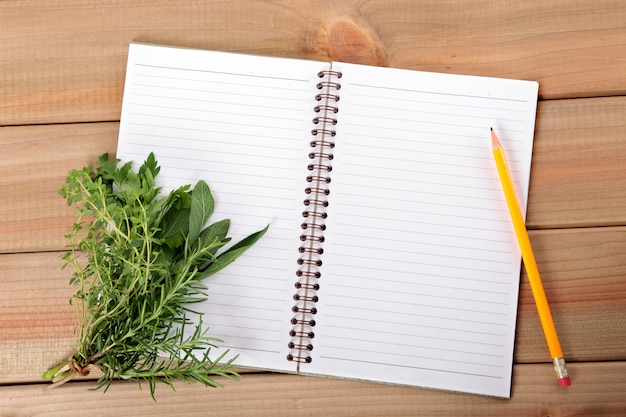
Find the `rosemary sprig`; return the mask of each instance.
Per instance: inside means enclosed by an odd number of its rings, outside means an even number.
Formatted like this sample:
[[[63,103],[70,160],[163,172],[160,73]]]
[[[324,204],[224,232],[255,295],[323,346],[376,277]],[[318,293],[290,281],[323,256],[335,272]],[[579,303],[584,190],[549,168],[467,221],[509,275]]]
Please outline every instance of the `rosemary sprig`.
[[[164,197],[160,197],[155,181],[160,169],[152,153],[135,173],[131,168],[131,163],[109,162],[106,154],[101,156],[95,173],[91,166],[70,172],[60,193],[77,210],[77,219],[67,237],[70,248],[62,258],[75,270],[70,283],[77,287],[72,299],[78,315],[78,341],[75,352],[65,363],[44,373],[43,378],[52,380],[54,386],[65,382],[76,376],[85,376],[95,367],[102,372],[96,388],[107,388],[115,378],[147,383],[153,398],[157,381],[171,386],[174,379],[200,383],[212,387],[221,386],[212,376],[239,377],[233,370],[234,357],[226,360],[228,350],[215,359],[209,358],[209,352],[222,341],[210,337],[202,325],[202,316],[190,307],[207,299],[206,287],[203,281],[235,260],[261,237],[267,229],[254,233],[228,248],[229,220],[222,220],[204,227],[214,210],[214,199],[206,183],[200,180],[191,191],[189,184],[174,190]],[[191,316],[197,316],[197,325],[192,324]],[[192,331],[187,331],[188,326],[196,326]]]

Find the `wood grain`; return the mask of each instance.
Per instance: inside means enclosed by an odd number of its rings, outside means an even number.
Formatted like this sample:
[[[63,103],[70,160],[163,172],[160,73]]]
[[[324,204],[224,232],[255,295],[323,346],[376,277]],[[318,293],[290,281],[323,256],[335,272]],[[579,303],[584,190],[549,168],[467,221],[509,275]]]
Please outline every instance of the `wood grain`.
[[[82,122],[118,120],[119,116],[128,43],[136,41],[300,58],[344,61],[422,70],[529,79],[540,81],[540,95],[544,98],[599,96],[623,94],[626,90],[626,2],[606,0],[590,3],[584,0],[535,1],[506,4],[499,1],[430,0],[417,2],[406,0],[358,0],[302,2],[297,0],[269,1],[250,0],[210,1],[181,0],[176,2],[157,0],[119,1],[103,3],[92,0],[47,1],[0,1],[3,29],[0,33],[0,97],[0,125]]]
[[[576,361],[604,361],[613,360],[626,361],[626,282],[623,278],[626,274],[626,227],[606,229],[575,229],[532,232],[531,238],[536,250],[536,256],[564,350],[568,359]],[[73,291],[69,284],[71,270],[61,270],[60,252],[13,254],[0,255],[0,328],[0,381],[38,381],[41,372],[68,358],[74,341],[75,314],[67,302]],[[522,275],[515,361],[519,363],[549,362],[550,358],[526,277]]]
[[[18,383],[40,381],[42,373],[65,360],[71,355],[76,344],[75,330],[77,321],[74,307],[69,304],[69,300],[74,290],[69,284],[71,270],[61,270],[63,263],[58,252],[43,253],[0,255],[0,383]]]
[[[532,231],[530,235],[541,276],[564,353],[568,360],[591,361],[626,360],[626,262],[626,227],[595,228]],[[550,358],[549,354],[525,271],[521,277],[515,362],[536,362]]]
[[[539,103],[532,163],[527,224],[533,228],[579,227],[626,224],[626,114],[626,97],[567,100],[553,100]]]
[[[626,416],[626,159],[626,2],[619,0],[569,0],[506,2],[495,0],[321,0],[313,2],[294,0],[147,0],[99,2],[95,0],[0,0],[0,143],[0,319],[0,416],[150,415],[299,416],[321,415],[398,416]],[[349,381],[264,373],[246,374],[240,382],[225,381],[225,389],[215,390],[179,383],[175,393],[162,386],[156,404],[133,384],[115,383],[107,393],[86,391],[94,382],[73,382],[50,392],[42,392],[40,372],[70,355],[75,341],[73,307],[67,303],[73,291],[68,282],[71,271],[62,271],[60,256],[74,213],[57,194],[68,170],[96,162],[100,153],[115,151],[128,45],[134,41],[297,58],[342,61],[422,70],[539,80],[540,94],[527,219],[535,251],[574,384],[564,391],[557,386],[525,274],[521,278],[512,399],[506,400]]]
[[[623,133],[626,129],[626,97],[603,98],[540,102],[531,178],[527,224],[531,228],[579,227],[626,224],[626,150],[626,141]],[[62,250],[65,246],[64,235],[73,220],[73,212],[57,193],[70,169],[79,169],[88,164],[95,164],[102,153],[115,154],[119,124],[112,123],[96,123],[6,127],[0,128],[0,146],[11,158],[0,159],[0,185],[4,193],[12,198],[0,199],[0,253],[30,252],[40,250]]]
[[[87,391],[94,383],[72,382],[51,391],[43,392],[41,385],[0,387],[0,415],[16,417],[45,415],[49,417],[75,417],[88,415],[107,416],[203,416],[212,415],[240,417],[257,416],[289,417],[327,415],[340,416],[422,416],[495,417],[540,416],[547,417],[586,416],[621,417],[626,414],[626,362],[594,364],[573,364],[569,367],[573,385],[565,390],[558,386],[549,365],[519,365],[514,367],[512,399],[507,400],[350,381],[302,376],[270,374],[245,374],[240,381],[224,381],[224,389],[206,389],[197,385],[176,384],[176,393],[163,386],[157,387],[157,401],[152,401],[145,386],[142,393],[135,383],[115,383],[105,395],[99,391]]]
[[[0,159],[0,186],[4,195],[10,197],[0,199],[0,253],[62,250],[66,247],[65,235],[74,218],[74,212],[58,194],[70,169],[79,169],[90,164],[96,164],[100,155],[108,151],[113,156],[116,150],[118,123],[94,123],[85,124],[25,126],[0,128],[0,145],[4,154],[12,157]]]

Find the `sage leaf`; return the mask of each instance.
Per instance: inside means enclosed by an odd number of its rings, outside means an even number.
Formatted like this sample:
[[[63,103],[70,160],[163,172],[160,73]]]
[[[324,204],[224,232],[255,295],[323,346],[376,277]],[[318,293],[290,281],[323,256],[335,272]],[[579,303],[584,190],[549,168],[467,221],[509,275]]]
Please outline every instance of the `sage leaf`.
[[[194,188],[191,194],[191,207],[189,215],[189,233],[187,237],[187,241],[188,245],[192,245],[198,238],[204,225],[213,212],[215,203],[207,183],[200,179]]]
[[[67,236],[70,248],[61,258],[75,270],[69,281],[76,289],[70,302],[75,305],[78,319],[76,349],[68,360],[44,373],[42,377],[57,386],[77,376],[85,376],[95,368],[100,374],[96,388],[107,389],[115,379],[147,382],[152,399],[158,381],[173,387],[171,381],[176,378],[213,387],[220,385],[213,377],[239,378],[233,367],[234,356],[224,362],[228,349],[212,361],[208,353],[222,341],[207,335],[208,328],[203,328],[202,313],[191,309],[192,304],[207,301],[208,289],[202,279],[227,266],[258,240],[267,228],[249,236],[227,249],[230,220],[221,220],[202,229],[213,212],[215,202],[207,184],[200,180],[193,190],[186,184],[161,198],[156,179],[160,169],[152,153],[136,173],[130,163],[109,162],[106,154],[101,157],[95,173],[91,166],[78,170],[70,170],[60,194],[76,209],[77,217]],[[185,326],[194,326],[192,333],[185,331]]]
[[[210,264],[207,268],[202,271],[202,277],[204,278],[216,273],[230,264],[234,261],[258,241],[265,233],[269,229],[269,225],[263,229],[248,236],[237,243],[219,255],[214,262]]]
[[[190,209],[180,209],[171,208],[162,220],[163,225],[162,236],[167,243],[168,239],[177,236],[183,237],[188,233],[189,227]],[[180,246],[180,245],[175,246],[167,245],[172,248]]]
[[[202,231],[199,237],[198,241],[200,246],[205,246],[209,244],[215,240],[220,240],[224,239],[227,235],[228,231],[230,227],[230,219],[224,219],[214,223],[209,226]]]

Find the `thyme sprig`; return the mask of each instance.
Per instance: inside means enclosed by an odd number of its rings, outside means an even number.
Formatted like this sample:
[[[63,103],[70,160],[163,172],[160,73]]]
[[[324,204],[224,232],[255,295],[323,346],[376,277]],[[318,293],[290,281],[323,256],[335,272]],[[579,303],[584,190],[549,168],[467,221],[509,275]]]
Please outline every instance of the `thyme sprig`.
[[[234,357],[227,359],[228,350],[213,360],[209,356],[212,348],[217,348],[221,340],[209,336],[202,324],[202,315],[192,309],[192,305],[206,300],[208,295],[203,280],[232,263],[265,233],[266,228],[247,237],[227,248],[229,220],[221,220],[204,227],[214,210],[214,199],[207,184],[201,180],[191,190],[189,185],[183,186],[162,197],[155,181],[160,169],[152,153],[135,173],[129,163],[109,162],[106,154],[101,156],[96,172],[90,166],[70,172],[60,193],[76,209],[77,219],[67,236],[70,248],[62,258],[75,270],[69,283],[77,287],[72,299],[78,318],[78,341],[75,353],[64,363],[44,373],[43,377],[57,385],[96,369],[102,371],[97,386],[106,390],[115,378],[147,383],[153,399],[157,382],[162,382],[173,388],[172,381],[178,379],[211,387],[222,386],[212,377],[238,378],[233,366]]]

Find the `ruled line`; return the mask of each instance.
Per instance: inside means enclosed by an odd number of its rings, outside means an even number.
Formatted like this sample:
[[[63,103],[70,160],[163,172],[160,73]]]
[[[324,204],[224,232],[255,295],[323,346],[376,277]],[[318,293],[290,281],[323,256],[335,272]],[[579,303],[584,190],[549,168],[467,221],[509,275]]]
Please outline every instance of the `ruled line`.
[[[359,330],[358,325],[354,324],[355,321],[366,322],[370,322],[376,326],[372,329],[378,330],[388,328],[391,323],[405,327],[427,329],[421,333],[414,333],[422,337],[429,337],[433,334],[432,330],[443,332],[449,332],[465,334],[469,337],[460,339],[464,343],[485,344],[484,339],[471,338],[474,335],[487,336],[497,338],[503,338],[507,335],[502,332],[495,332],[496,328],[492,331],[488,331],[464,328],[460,328],[442,325],[439,321],[437,325],[429,325],[422,321],[412,320],[417,317],[424,317],[435,320],[445,320],[453,324],[457,320],[444,317],[419,315],[413,313],[401,312],[397,313],[398,316],[405,316],[411,320],[410,323],[377,319],[368,318],[367,321],[363,320],[362,313],[357,312],[360,316],[352,316],[349,314],[355,310],[339,305],[335,305],[332,307],[342,308],[341,314],[327,314],[327,317],[333,319],[337,322],[344,322],[349,319],[351,324],[349,327]],[[368,308],[363,308],[363,310],[379,314],[389,313],[388,311],[380,309]],[[332,327],[338,327],[337,323],[333,323]],[[495,345],[502,347],[499,343]],[[474,321],[469,323],[477,324]]]
[[[247,73],[239,73],[231,71],[222,71],[203,69],[198,69],[186,67],[179,67],[156,65],[136,63],[135,64],[136,67],[152,68],[178,71],[183,72],[192,72],[210,74],[216,74],[242,77],[251,78],[270,79],[283,81],[304,82],[308,82],[308,79],[302,79],[285,77],[281,77],[253,74]]]
[[[445,248],[458,249],[483,250],[492,253],[509,254],[510,250],[502,250],[491,248],[479,248],[475,246],[467,246],[456,244],[447,243],[445,244],[433,242],[432,240],[416,240],[415,237],[430,236],[453,238],[456,240],[465,240],[474,243],[478,241],[496,243],[510,243],[510,240],[479,238],[472,236],[466,236],[454,234],[427,232],[420,230],[397,229],[397,230],[414,237],[410,239],[377,237],[377,241],[385,241],[400,244],[404,243],[425,244],[432,246]],[[356,227],[360,226],[370,232],[373,230],[390,230],[386,227],[366,226],[359,224],[345,223],[345,225]],[[336,235],[349,238],[369,238],[369,234],[341,233],[336,233]],[[397,220],[382,217],[358,216],[361,218],[383,220],[394,222]],[[457,225],[451,226],[450,224],[433,224],[439,226],[445,226],[457,228]],[[422,224],[433,225],[432,222],[424,222]],[[473,229],[484,230],[484,228],[475,228]],[[338,225],[343,223],[334,223]],[[397,221],[404,223],[404,221]],[[411,222],[414,224],[417,222]]]
[[[227,104],[245,108],[264,109],[268,109],[274,111],[281,111],[279,112],[290,111],[304,114],[305,110],[296,109],[292,107],[280,107],[254,103],[254,104],[241,101],[233,103],[225,103],[224,100],[214,100],[175,96],[143,93],[139,93],[134,96],[137,97],[146,97],[151,99],[166,100],[173,100],[193,103],[212,104],[222,105]],[[134,102],[131,104],[140,104],[140,102]]]
[[[352,296],[348,295],[344,292],[340,292],[334,293],[330,290],[327,294],[332,297],[337,297],[345,300],[368,301],[383,303],[391,303],[395,306],[397,304],[419,307],[438,308],[448,310],[462,311],[492,315],[505,316],[507,315],[498,311],[451,307],[432,304],[426,304],[415,302],[402,302],[397,299],[393,300],[380,298],[368,297],[362,295],[367,291],[373,291],[381,294],[410,295],[419,299],[426,298],[430,298],[446,300],[461,301],[478,304],[484,304],[498,306],[508,306],[509,303],[486,300],[479,300],[475,298],[463,297],[456,297],[416,292],[396,291],[381,289],[374,289],[353,285],[349,285],[333,284],[333,288],[341,288],[349,291],[359,289],[360,296]],[[454,288],[458,291],[460,289]]]
[[[490,358],[503,358],[503,354],[494,354],[475,351],[470,351],[458,349],[453,349],[441,347],[435,347],[424,345],[400,343],[389,343],[373,338],[362,337],[356,338],[344,336],[336,336],[335,334],[334,339],[344,340],[354,342],[358,345],[363,345],[367,343],[386,345],[397,347],[410,347],[413,351],[418,349],[459,354],[466,354],[474,356],[480,356]],[[398,353],[385,352],[385,354],[390,354],[400,356],[426,359],[447,360],[436,356],[431,357],[417,356]],[[488,364],[477,362],[461,361],[464,363],[493,367],[501,367],[501,365]],[[324,344],[325,348],[348,349],[347,347],[330,344]],[[373,353],[381,351],[374,349],[365,349],[351,348],[355,351],[360,351]],[[390,332],[382,332],[380,333],[391,335],[396,335],[407,336],[402,334]],[[456,342],[458,341],[447,339],[442,339],[447,342]],[[494,346],[489,344],[482,344],[485,346]],[[458,342],[464,343],[462,340]]]
[[[363,108],[368,108],[377,110],[377,114],[381,111],[387,111],[391,110],[395,111],[408,112],[415,114],[429,114],[447,116],[451,114],[461,117],[465,117],[477,119],[489,119],[489,116],[478,116],[472,113],[435,112],[426,110],[421,106],[416,106],[417,110],[413,110],[408,106],[400,106],[396,107],[386,105],[367,103],[362,100],[345,100],[345,101]],[[405,99],[401,101],[406,104],[407,103],[423,104],[428,106],[433,105],[444,107],[459,107],[467,110],[468,106],[464,104],[457,104],[449,102],[437,102],[425,100]],[[472,105],[471,109],[481,109],[502,112],[508,112],[520,114],[525,112],[520,109],[505,108],[500,106],[498,107],[489,107]],[[359,97],[366,98],[374,98],[378,104],[382,100],[399,101],[395,99],[387,97],[382,98],[377,96],[360,93],[353,93],[349,98]],[[515,122],[524,123],[523,119],[500,118],[501,120],[509,122]]]
[[[414,93],[433,95],[439,96],[456,97],[465,97],[474,99],[478,99],[490,101],[492,100],[497,101],[502,101],[522,103],[527,103],[527,100],[498,97],[481,96],[477,95],[468,94],[452,93],[447,93],[441,92],[415,89],[391,87],[387,85],[383,86],[367,84],[351,83],[351,85],[357,86],[363,88],[364,90],[371,89],[380,89],[388,91],[402,91]],[[374,97],[381,97],[379,95]]]
[[[292,84],[288,87],[274,86],[268,86],[264,84],[260,84],[237,82],[229,82],[222,80],[218,82],[213,79],[201,78],[179,77],[159,75],[137,72],[136,75],[140,77],[153,78],[161,80],[190,81],[204,83],[208,83],[220,85],[229,85],[244,86],[265,89],[269,89],[273,91],[277,90],[296,91],[307,91],[303,89],[297,90]],[[256,78],[264,80],[271,79],[269,80],[292,81],[298,83],[307,83],[309,80],[301,79],[280,78],[264,76],[255,76]],[[228,76],[246,78],[251,76],[248,74],[237,74],[224,72],[206,71],[201,71],[206,74],[219,74]],[[176,71],[176,68],[168,68]],[[168,67],[161,67],[166,69]],[[161,84],[155,84],[160,86]]]
[[[484,348],[492,348],[499,351],[506,346],[501,343],[492,343],[473,341],[468,341],[464,339],[460,339],[441,337],[423,336],[419,334],[410,334],[398,332],[374,330],[356,327],[351,327],[333,326],[334,329],[349,332],[350,330],[365,333],[370,333],[370,337],[361,336],[358,340],[377,342],[382,342],[376,336],[386,335],[392,337],[399,336],[405,340],[407,336],[422,339],[425,341],[443,341],[449,344],[458,343],[466,345],[473,345],[474,350],[448,349],[439,345],[437,347],[429,346],[424,346],[415,344],[393,343],[395,345],[419,348],[443,350],[444,351],[453,351],[459,353],[470,353],[476,355],[495,357],[502,357],[501,354],[486,353]],[[357,340],[356,338],[335,335],[333,338],[348,340]],[[482,332],[485,336],[495,336],[493,334]],[[506,335],[496,334],[500,339]]]
[[[444,373],[460,375],[464,375],[478,377],[497,379],[504,379],[499,375],[493,375],[477,373],[458,371],[447,370],[438,368],[418,366],[415,366],[402,363],[402,364],[390,362],[361,360],[343,356],[339,357],[336,357],[328,355],[320,355],[320,358],[332,359],[334,360],[368,364],[380,365],[420,370],[425,371],[430,371],[440,373]]]
[[[398,356],[405,359],[402,363],[403,364],[385,361],[370,361],[360,360],[353,357],[348,358],[342,357],[334,357],[327,355],[321,356],[330,359],[339,359],[343,361],[349,361],[365,363],[370,363],[388,366],[395,366],[405,368],[429,370],[431,371],[452,373],[456,374],[469,375],[484,377],[502,379],[498,374],[478,373],[472,373],[460,371],[444,370],[446,369],[427,367],[421,367],[407,364],[406,361],[407,358],[420,359],[431,361],[447,363],[454,363],[480,366],[485,368],[490,366],[486,365],[461,361],[450,358],[422,357],[415,355],[398,354],[387,352],[385,352],[385,355]],[[381,353],[376,351],[356,348],[335,347],[333,348],[339,350],[346,349],[352,351],[381,355]],[[491,366],[491,367],[501,369],[503,366]]]

